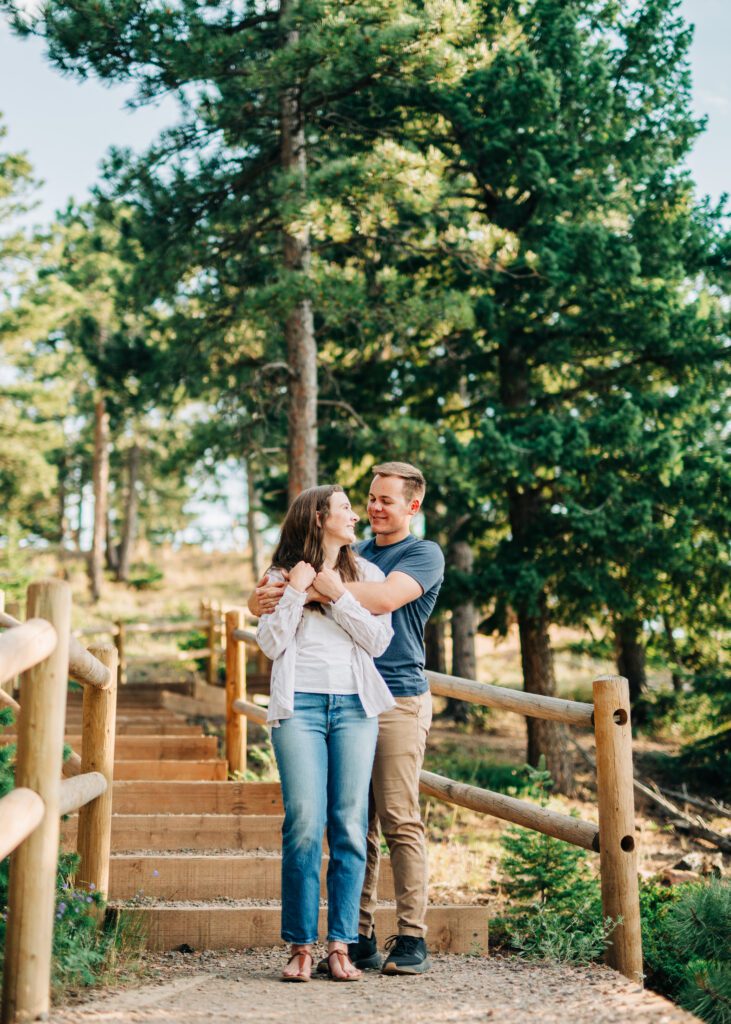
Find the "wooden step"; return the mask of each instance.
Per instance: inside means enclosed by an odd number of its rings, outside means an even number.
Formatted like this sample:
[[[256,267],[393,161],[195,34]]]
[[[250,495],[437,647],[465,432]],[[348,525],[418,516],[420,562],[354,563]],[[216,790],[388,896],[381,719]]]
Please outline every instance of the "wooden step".
[[[147,724],[154,723],[169,724],[185,722],[185,717],[174,713],[166,712],[146,712],[142,710],[136,712],[132,711],[126,712],[117,709],[116,720],[127,724],[132,723]],[[66,722],[82,722],[83,716],[81,709],[66,709]]]
[[[115,758],[119,760],[155,760],[164,759],[187,760],[208,760],[217,758],[218,744],[216,736],[171,736],[157,735],[141,736],[128,734],[115,737]],[[81,751],[81,736],[77,734],[67,734],[64,741],[76,750]],[[15,741],[15,737],[1,735],[0,746]]]
[[[181,720],[166,722],[116,722],[116,735],[137,735],[144,736],[148,735],[181,736],[197,736],[204,735],[201,726],[187,725]]]
[[[142,855],[114,855],[110,862],[110,883],[109,895],[111,899],[124,900],[140,895],[161,900],[214,900],[219,898],[265,900],[281,898],[281,856],[250,853],[233,854],[183,855],[151,853]],[[395,896],[390,861],[383,857],[379,872],[378,895],[380,900],[393,900]],[[323,857],[321,896],[326,897],[326,874],[329,857]]]
[[[163,759],[186,760],[205,760],[216,759],[218,755],[218,742],[215,736],[199,736],[182,737],[158,735],[143,736],[127,734],[115,737],[115,758],[121,760],[150,760]],[[76,742],[80,745],[74,749],[80,749],[81,737],[78,737]]]
[[[280,907],[239,901],[235,904],[210,903],[187,905],[157,903],[138,905],[110,904],[112,909],[128,909],[132,911],[147,935],[147,947],[152,950],[167,950],[176,948],[184,943],[196,950],[229,948],[240,949],[255,946],[282,946],[280,935]],[[488,955],[488,914],[485,906],[432,906],[427,910],[428,944],[431,951]],[[376,910],[376,931],[381,940],[397,931],[395,907],[385,906]],[[327,910],[320,908],[319,933],[321,937],[326,934]]]
[[[243,782],[169,781],[162,785],[156,781],[114,781],[113,788],[113,814],[137,814],[240,815],[283,814],[283,809],[279,783]]]
[[[281,846],[282,816],[277,814],[253,815],[231,814],[149,814],[113,814],[112,819],[112,848],[113,852],[146,850],[159,851],[226,849],[247,850],[278,850]],[[75,850],[78,819],[75,815],[61,822],[61,834],[64,850]]]
[[[229,766],[225,760],[216,759],[195,761],[191,760],[115,760],[114,771],[114,778],[118,780],[151,780],[160,782],[174,780],[226,781]]]

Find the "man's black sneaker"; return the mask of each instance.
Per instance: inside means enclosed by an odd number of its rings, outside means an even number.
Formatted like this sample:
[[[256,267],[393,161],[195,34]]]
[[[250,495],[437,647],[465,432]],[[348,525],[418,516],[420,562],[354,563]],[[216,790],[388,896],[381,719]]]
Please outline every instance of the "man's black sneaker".
[[[369,938],[359,933],[357,942],[348,945],[348,953],[352,962],[358,969],[379,969],[383,961],[382,955],[378,952],[375,930]]]
[[[377,948],[375,930],[370,938],[359,934],[357,942],[348,944],[348,954],[354,966],[362,970],[369,969],[379,970],[382,963],[382,957]],[[327,958],[323,958],[317,965],[317,973],[328,973]]]
[[[382,974],[420,974],[428,971],[431,965],[425,941],[422,937],[405,935],[395,935],[386,940],[385,947],[389,954],[382,968]]]

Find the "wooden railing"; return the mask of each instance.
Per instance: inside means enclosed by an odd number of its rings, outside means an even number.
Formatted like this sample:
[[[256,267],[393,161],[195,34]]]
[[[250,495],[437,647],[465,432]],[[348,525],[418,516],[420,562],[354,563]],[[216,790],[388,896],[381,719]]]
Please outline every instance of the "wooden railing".
[[[127,683],[129,666],[164,661],[187,661],[195,659],[206,659],[206,679],[209,685],[215,685],[218,677],[218,666],[223,653],[221,642],[223,631],[221,608],[212,602],[201,603],[199,618],[189,620],[158,620],[143,622],[129,622],[121,619],[101,626],[85,628],[79,631],[79,635],[110,636],[118,651],[118,681],[121,686]],[[136,635],[152,636],[179,635],[192,632],[205,632],[207,646],[196,649],[171,651],[163,655],[129,654],[130,639]]]
[[[7,629],[0,637],[0,701],[17,712],[16,788],[0,801],[0,858],[12,853],[2,995],[2,1024],[49,1017],[51,961],[61,815],[79,811],[77,848],[80,859],[75,883],[107,895],[111,838],[111,811],[117,682],[117,651],[112,645],[100,645],[87,650],[71,635],[71,589],[67,583],[53,579],[30,584],[27,597],[28,622],[0,612],[0,625]],[[76,754],[63,782],[62,771],[67,685],[69,675],[84,685],[81,755]],[[20,703],[2,689],[2,684],[21,673]]]
[[[629,692],[626,678],[608,675],[593,680],[593,704],[528,693],[434,672],[426,672],[432,693],[528,716],[594,728],[596,752],[598,825],[522,800],[452,780],[428,771],[421,771],[420,791],[445,802],[491,815],[599,853],[603,915],[616,923],[606,955],[608,964],[632,980],[641,983],[643,974],[634,804]],[[241,715],[263,726],[267,709],[246,699],[245,644],[256,644],[256,633],[243,628],[243,612],[229,612],[226,617],[226,709],[227,755],[232,772],[246,769],[246,733],[235,721]]]

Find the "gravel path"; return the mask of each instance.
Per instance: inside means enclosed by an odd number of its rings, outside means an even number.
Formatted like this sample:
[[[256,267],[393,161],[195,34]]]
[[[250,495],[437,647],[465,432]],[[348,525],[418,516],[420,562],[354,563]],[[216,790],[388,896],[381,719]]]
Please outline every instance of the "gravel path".
[[[452,955],[436,955],[432,970],[421,978],[387,977],[368,971],[362,983],[336,984],[318,977],[309,984],[283,985],[277,978],[284,961],[284,950],[220,951],[189,955],[161,954],[148,956],[148,977],[138,986],[104,993],[87,1002],[55,1008],[50,1020],[56,1024],[198,1024],[213,1020],[220,1024],[417,1024],[521,1024],[533,1020],[542,1024],[654,1024],[690,1024],[698,1020],[655,994],[645,992],[605,967],[572,968],[549,964],[528,964],[516,958],[476,958]]]

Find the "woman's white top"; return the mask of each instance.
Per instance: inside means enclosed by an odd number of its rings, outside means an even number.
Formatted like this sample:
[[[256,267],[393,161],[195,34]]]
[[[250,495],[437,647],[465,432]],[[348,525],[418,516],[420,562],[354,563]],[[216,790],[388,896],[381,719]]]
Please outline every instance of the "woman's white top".
[[[344,692],[357,692],[367,717],[374,717],[396,705],[394,699],[372,659],[384,653],[393,635],[390,613],[375,616],[365,609],[348,590],[336,601],[324,606],[324,615],[314,611],[304,611],[306,594],[288,586],[273,613],[261,616],[257,629],[257,642],[266,655],[272,659],[271,689],[267,720],[272,725],[293,715],[295,689],[300,690],[300,668],[306,666],[304,681],[311,689],[313,657],[325,662],[328,679],[337,677],[349,663],[354,688]],[[378,567],[356,555],[360,580],[381,583],[386,577]],[[272,569],[269,576],[282,579],[281,574]],[[337,649],[332,644],[333,636],[337,636]]]
[[[344,695],[357,693],[355,670],[355,644],[352,638],[337,622],[325,605],[322,613],[306,605],[298,628],[297,647],[296,692],[320,693]]]

